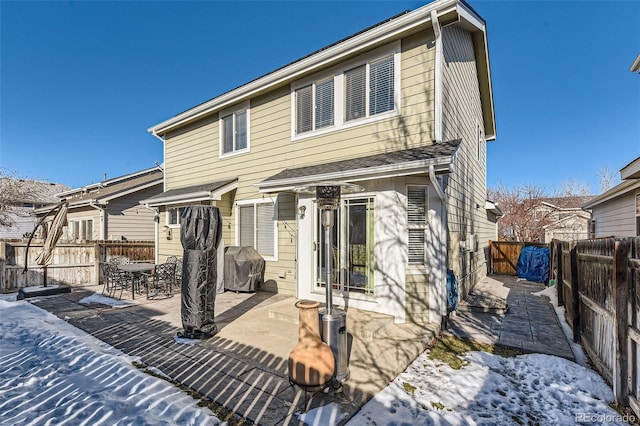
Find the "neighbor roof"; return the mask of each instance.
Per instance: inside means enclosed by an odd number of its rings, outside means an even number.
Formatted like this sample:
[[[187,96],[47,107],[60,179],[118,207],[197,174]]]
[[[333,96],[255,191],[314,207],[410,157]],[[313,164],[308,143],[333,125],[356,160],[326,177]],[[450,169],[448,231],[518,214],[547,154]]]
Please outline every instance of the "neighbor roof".
[[[444,142],[421,147],[349,159],[290,169],[285,169],[257,184],[261,190],[272,190],[276,187],[287,187],[323,181],[334,180],[358,181],[394,175],[394,176],[407,175],[427,172],[429,165],[438,166],[438,172],[448,171],[454,155],[461,141],[457,140]]]
[[[113,199],[163,183],[163,170],[159,167],[155,167],[148,169],[114,178],[100,182],[90,184],[84,187],[76,188],[62,192],[56,193],[57,199],[52,202],[67,200],[70,207],[77,207],[82,205],[95,204],[103,204]],[[36,213],[50,210],[51,205],[38,210],[37,208]]]

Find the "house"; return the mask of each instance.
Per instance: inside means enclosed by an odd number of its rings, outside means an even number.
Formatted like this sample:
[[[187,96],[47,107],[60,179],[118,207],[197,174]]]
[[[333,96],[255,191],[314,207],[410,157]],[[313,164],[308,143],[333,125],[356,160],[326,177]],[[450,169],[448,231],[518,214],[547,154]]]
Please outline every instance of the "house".
[[[156,228],[154,211],[141,206],[139,200],[151,197],[163,191],[163,168],[158,166],[69,190],[56,194],[57,202],[66,201],[70,204],[67,215],[67,223],[60,241],[127,240],[154,240]],[[46,215],[54,205],[50,205],[35,210],[35,214],[39,217]]]
[[[640,235],[640,156],[619,170],[622,182],[605,192],[593,198],[583,205],[583,209],[591,209],[591,230],[590,237],[595,238],[615,236],[616,237],[634,237]]]
[[[340,273],[333,283],[335,304],[392,315],[396,322],[437,323],[446,315],[446,269],[454,270],[464,296],[486,273],[488,240],[495,237],[495,212],[486,211],[486,141],[495,139],[495,123],[485,22],[465,1],[440,0],[406,12],[357,33],[151,127],[148,131],[163,141],[165,157],[164,193],[143,201],[147,207],[157,209],[159,215],[157,253],[160,258],[183,253],[179,236],[181,210],[189,204],[216,205],[223,215],[223,246],[254,246],[267,262],[264,289],[311,300],[324,301],[325,287],[323,235],[313,193],[300,192],[299,188],[330,180],[360,185],[364,191],[344,194],[335,216],[333,262]]]
[[[7,204],[8,208],[5,212],[7,225],[0,225],[0,239],[17,239],[28,237],[35,227],[37,220],[32,214],[34,210],[50,203],[56,202],[55,194],[70,189],[66,186],[61,184],[35,180],[23,179],[4,177],[0,179],[0,190],[2,193],[2,204]]]
[[[544,243],[549,243],[554,239],[568,241],[575,241],[588,238],[589,234],[590,217],[590,213],[581,208],[582,205],[593,197],[590,196],[573,196],[569,197],[560,197],[548,198],[540,202],[539,209],[535,214],[540,214],[545,218],[543,222],[542,228],[544,232]]]

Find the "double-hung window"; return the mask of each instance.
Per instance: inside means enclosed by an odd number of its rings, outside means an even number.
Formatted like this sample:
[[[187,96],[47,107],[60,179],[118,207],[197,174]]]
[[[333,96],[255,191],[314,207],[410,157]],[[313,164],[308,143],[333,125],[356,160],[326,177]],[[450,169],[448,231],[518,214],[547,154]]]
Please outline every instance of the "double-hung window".
[[[296,134],[304,133],[334,125],[334,79],[330,78],[325,80],[313,83],[295,90],[296,106]]]
[[[412,265],[426,265],[426,237],[428,224],[427,220],[428,204],[428,186],[407,186],[407,213],[408,235],[408,263]]]
[[[237,210],[238,216],[238,244],[241,246],[249,246],[254,247],[262,256],[276,258],[276,245],[277,241],[275,215],[275,206],[273,202],[250,202],[252,203],[239,205]]]
[[[248,105],[239,109],[224,111],[220,113],[220,139],[221,143],[220,152],[221,156],[248,151],[249,147],[249,110]]]
[[[375,61],[369,62],[344,72],[345,90],[345,121],[350,121],[391,111],[395,109],[395,102],[394,57],[391,55]]]

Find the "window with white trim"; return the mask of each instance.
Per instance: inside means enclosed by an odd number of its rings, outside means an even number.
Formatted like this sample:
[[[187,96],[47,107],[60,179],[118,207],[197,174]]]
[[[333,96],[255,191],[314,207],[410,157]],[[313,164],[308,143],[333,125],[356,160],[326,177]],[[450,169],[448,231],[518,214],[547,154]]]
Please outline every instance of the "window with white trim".
[[[378,60],[369,62],[344,72],[345,82],[345,121],[350,121],[387,112],[395,109],[394,72],[394,56],[388,56]]]
[[[239,109],[231,110],[227,110],[220,113],[220,155],[223,156],[241,152],[245,152],[249,150],[249,110],[248,105]]]
[[[295,90],[296,106],[296,133],[300,134],[334,125],[334,82],[333,77],[325,80],[313,83]]]
[[[338,130],[342,128],[361,124],[369,119],[374,120],[381,119],[399,113],[400,79],[400,43],[392,43],[318,74],[292,84],[292,138],[301,137]]]
[[[169,208],[167,211],[167,218],[166,223],[168,226],[172,226],[179,227],[181,223],[181,217],[185,207],[172,207],[174,208]]]
[[[277,236],[275,216],[275,203],[270,202],[260,202],[245,204],[239,204],[237,209],[238,219],[238,233],[237,240],[239,246],[249,246],[253,247],[262,255],[268,257],[276,257],[276,250]]]
[[[93,227],[93,219],[82,219],[78,220],[70,220],[68,226],[69,239],[74,240],[85,240],[89,241],[94,240]]]
[[[427,218],[428,206],[428,186],[407,186],[407,213],[408,235],[408,263],[412,265],[426,265],[426,239],[428,224]]]

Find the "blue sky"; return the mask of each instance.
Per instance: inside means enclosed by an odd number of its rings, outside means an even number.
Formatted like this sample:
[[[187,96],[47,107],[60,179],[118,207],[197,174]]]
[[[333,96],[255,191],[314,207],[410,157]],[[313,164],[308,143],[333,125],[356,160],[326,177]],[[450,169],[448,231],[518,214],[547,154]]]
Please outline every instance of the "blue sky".
[[[24,177],[42,179],[75,187],[102,180],[105,173],[113,177],[150,167],[163,159],[162,144],[145,130],[149,127],[342,38],[408,9],[414,10],[427,2],[400,1],[282,2],[207,2],[18,2],[0,1],[0,166]],[[599,192],[597,172],[602,166],[617,171],[640,154],[640,75],[628,71],[640,48],[640,1],[613,1],[468,1],[487,22],[498,139],[488,145],[488,186],[534,184],[551,190],[569,180],[585,182],[595,194]]]

